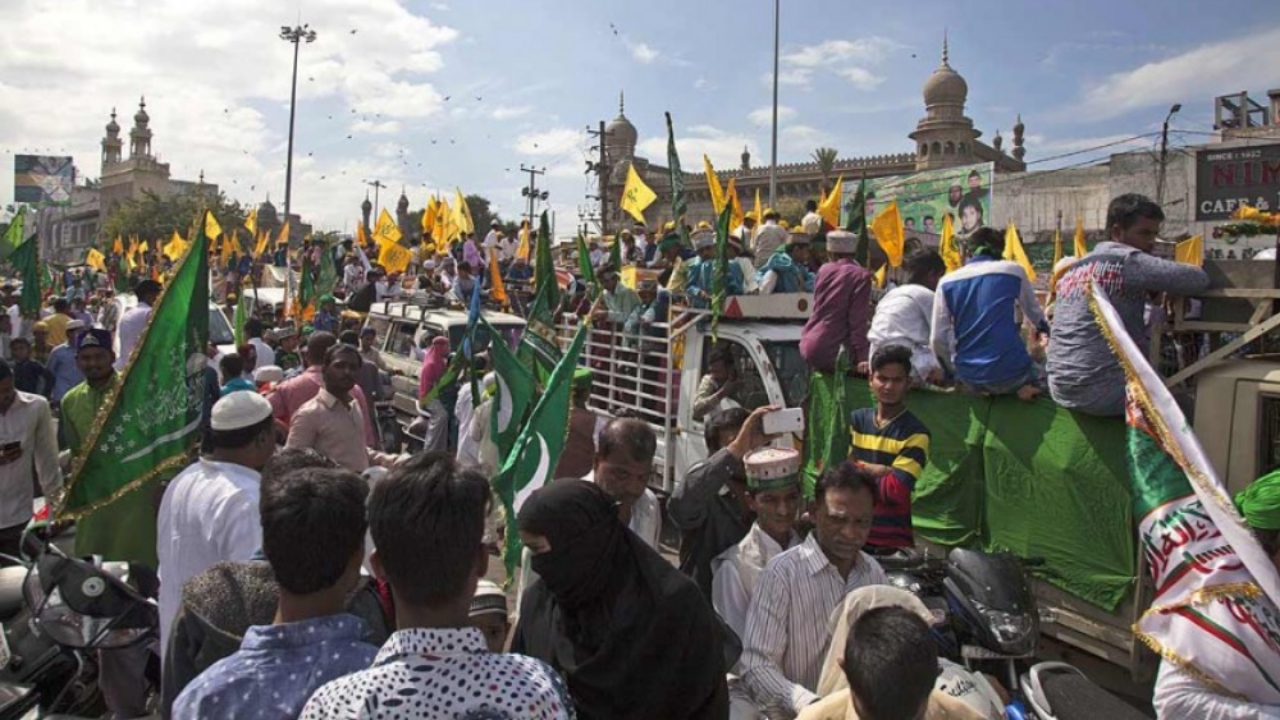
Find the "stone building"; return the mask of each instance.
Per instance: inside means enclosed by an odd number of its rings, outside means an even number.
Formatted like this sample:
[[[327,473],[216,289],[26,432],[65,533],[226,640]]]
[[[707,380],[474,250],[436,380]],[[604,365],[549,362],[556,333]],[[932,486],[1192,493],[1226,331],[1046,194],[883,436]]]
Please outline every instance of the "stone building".
[[[941,61],[922,87],[925,115],[907,136],[914,144],[914,151],[836,160],[827,178],[815,161],[781,164],[776,169],[778,199],[816,200],[825,187],[842,175],[847,182],[864,177],[875,178],[991,161],[997,173],[1025,172],[1025,127],[1019,118],[1014,126],[1014,146],[1011,153],[1003,151],[1003,140],[997,132],[990,145],[979,140],[982,134],[965,114],[968,83],[949,63],[949,45],[944,38]],[[618,209],[616,200],[624,184],[630,164],[658,197],[648,214],[652,224],[669,218],[671,194],[669,168],[635,155],[638,135],[620,100],[618,116],[606,125],[604,143],[607,182],[601,181],[601,194],[610,198],[607,233],[632,221]],[[757,189],[767,200],[770,174],[768,166],[753,166],[749,152],[744,148],[740,168],[716,171],[723,187],[733,177],[740,199],[750,205]],[[712,220],[713,210],[704,173],[685,171],[684,181],[690,221]],[[682,158],[682,169],[701,168],[700,158]]]
[[[197,192],[207,193],[212,197],[218,194],[218,185],[204,183],[203,176],[196,182],[171,179],[169,164],[162,162],[152,151],[153,131],[149,128],[150,119],[143,97],[134,116],[134,124],[128,133],[129,155],[125,156],[123,150],[124,141],[114,108],[101,141],[101,167],[99,179],[95,183],[74,187],[70,206],[41,209],[40,216],[41,257],[59,263],[81,262],[88,248],[101,241],[100,229],[111,212],[123,202],[151,193],[164,197]]]

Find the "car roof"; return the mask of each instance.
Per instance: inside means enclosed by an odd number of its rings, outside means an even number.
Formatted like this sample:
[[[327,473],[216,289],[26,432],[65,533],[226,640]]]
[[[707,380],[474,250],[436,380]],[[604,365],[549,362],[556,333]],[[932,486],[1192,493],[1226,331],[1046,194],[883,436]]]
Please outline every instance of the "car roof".
[[[371,306],[370,317],[385,317],[392,320],[405,320],[416,323],[421,322],[440,327],[466,326],[469,313],[463,310],[443,308],[427,308],[410,303],[400,302],[381,302]],[[481,314],[488,323],[497,326],[517,326],[522,327],[526,324],[524,319],[516,315],[490,310],[482,310]]]

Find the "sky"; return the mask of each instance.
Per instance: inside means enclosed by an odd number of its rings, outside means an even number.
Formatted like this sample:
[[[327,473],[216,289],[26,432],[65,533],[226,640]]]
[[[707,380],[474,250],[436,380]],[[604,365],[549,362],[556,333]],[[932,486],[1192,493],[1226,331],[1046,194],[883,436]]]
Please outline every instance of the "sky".
[[[415,209],[433,192],[483,194],[508,219],[524,213],[522,165],[547,169],[538,180],[561,235],[572,230],[587,205],[588,128],[615,117],[624,91],[627,117],[639,128],[639,154],[665,165],[664,111],[671,112],[684,168],[697,168],[704,152],[718,168],[737,168],[744,145],[757,165],[768,165],[774,22],[770,0],[524,0],[4,0],[5,41],[0,49],[0,204],[11,203],[14,154],[72,154],[82,179],[100,174],[100,141],[113,106],[126,137],[140,96],[146,95],[155,152],[179,180],[203,175],[239,202],[283,201],[293,46],[278,38],[281,25],[309,24],[318,38],[300,49],[292,204],[316,228],[352,232],[370,181],[382,182],[381,204],[393,206],[403,188]],[[1280,20],[1273,0],[1004,0],[861,2],[851,0],[782,0],[778,162],[803,162],[820,146],[834,147],[842,158],[914,151],[907,135],[924,114],[921,86],[939,63],[944,32],[949,39],[951,64],[969,83],[967,111],[987,142],[1000,129],[1009,150],[1018,113],[1026,125],[1027,160],[1034,170],[1095,161],[1118,149],[1150,147],[1157,132],[1172,102],[1184,106],[1171,123],[1170,145],[1203,143],[1212,129],[1213,97],[1245,89],[1265,105],[1265,90],[1280,85]]]

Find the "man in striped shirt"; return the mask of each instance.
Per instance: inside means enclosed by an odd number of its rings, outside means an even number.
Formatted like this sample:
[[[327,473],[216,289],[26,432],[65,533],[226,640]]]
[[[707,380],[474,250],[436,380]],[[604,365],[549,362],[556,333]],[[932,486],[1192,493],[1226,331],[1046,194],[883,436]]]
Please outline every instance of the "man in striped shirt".
[[[760,577],[748,611],[741,663],[744,683],[753,698],[769,718],[793,718],[803,708],[819,698],[815,693],[830,635],[829,618],[846,594],[859,587],[888,583],[882,567],[861,550],[873,523],[875,483],[871,475],[848,461],[826,471],[817,484],[813,512],[815,529],[805,541],[771,559]]]
[[[911,511],[911,494],[928,458],[930,435],[927,427],[906,408],[904,402],[910,382],[912,350],[904,345],[889,345],[878,350],[872,359],[870,386],[876,400],[876,407],[855,410],[851,415],[851,459],[876,479],[875,514],[867,545],[874,548],[904,548],[914,546]]]

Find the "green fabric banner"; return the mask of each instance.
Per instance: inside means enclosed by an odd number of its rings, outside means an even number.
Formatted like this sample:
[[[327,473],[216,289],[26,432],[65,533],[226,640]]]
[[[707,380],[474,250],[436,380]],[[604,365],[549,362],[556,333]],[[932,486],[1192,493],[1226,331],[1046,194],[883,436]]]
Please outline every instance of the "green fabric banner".
[[[931,432],[930,458],[913,494],[913,527],[919,537],[938,544],[1010,551],[1024,557],[1043,557],[1047,563],[1041,576],[1055,585],[1106,610],[1114,610],[1127,596],[1135,577],[1134,523],[1126,462],[1126,435],[1123,420],[1094,418],[1065,411],[1047,400],[1026,404],[1012,397],[987,397],[928,389],[911,391],[907,405]],[[830,375],[814,374],[810,379],[809,438],[833,438],[826,447],[806,448],[806,482],[816,479],[821,467],[842,461],[848,454],[848,412],[872,404],[867,381],[850,379],[843,409],[836,405]]]
[[[200,439],[200,418],[203,409],[209,314],[208,242],[200,222],[194,238],[173,277],[159,298],[115,392],[106,398],[73,465],[55,515],[60,519],[75,519],[138,488],[157,475],[189,461],[189,452]]]

